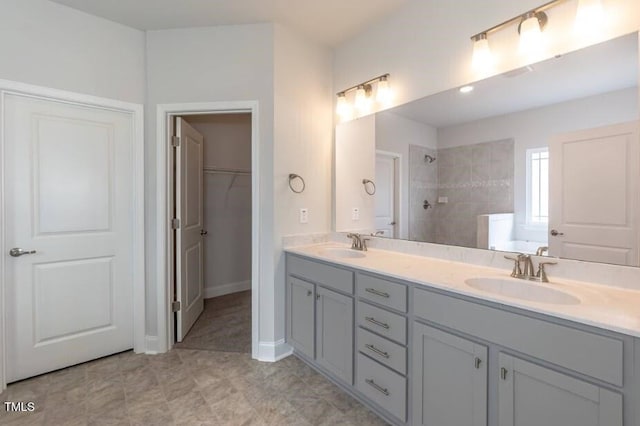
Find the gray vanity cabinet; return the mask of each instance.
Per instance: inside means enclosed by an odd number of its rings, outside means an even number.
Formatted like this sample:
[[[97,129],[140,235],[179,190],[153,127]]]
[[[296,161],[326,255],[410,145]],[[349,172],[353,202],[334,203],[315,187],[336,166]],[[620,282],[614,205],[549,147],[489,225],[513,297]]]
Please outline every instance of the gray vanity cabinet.
[[[487,426],[487,402],[488,352],[487,347],[420,323],[414,323],[413,337],[413,424],[429,426]]]
[[[315,332],[316,340],[316,362],[323,367],[351,384],[353,375],[353,299],[322,287],[316,287],[316,328]]]
[[[289,342],[296,350],[310,358],[313,359],[315,355],[315,346],[314,332],[315,326],[314,322],[315,318],[315,285],[311,283],[289,276],[288,280],[288,332]]]
[[[287,255],[287,340],[297,353],[316,365],[336,379],[353,386],[354,322],[353,271],[295,256]]]
[[[498,426],[623,426],[622,395],[603,388],[500,352],[499,359],[500,377],[498,394]]]

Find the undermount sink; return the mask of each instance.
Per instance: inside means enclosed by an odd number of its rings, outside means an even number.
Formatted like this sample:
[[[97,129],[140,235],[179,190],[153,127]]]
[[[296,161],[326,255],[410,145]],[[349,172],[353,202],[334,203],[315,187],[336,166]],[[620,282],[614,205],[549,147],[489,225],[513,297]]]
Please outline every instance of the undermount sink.
[[[475,289],[508,297],[535,302],[562,305],[572,305],[580,303],[580,299],[573,295],[562,290],[553,288],[536,282],[526,281],[517,279],[484,277],[482,278],[473,278],[465,280],[466,285]]]
[[[329,257],[340,258],[362,258],[366,256],[363,252],[345,248],[325,248],[320,251],[319,254]]]

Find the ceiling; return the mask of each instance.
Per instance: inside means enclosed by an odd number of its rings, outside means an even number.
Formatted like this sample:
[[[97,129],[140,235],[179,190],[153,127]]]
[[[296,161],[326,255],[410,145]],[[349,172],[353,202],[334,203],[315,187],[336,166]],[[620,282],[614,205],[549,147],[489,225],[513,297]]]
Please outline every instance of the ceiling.
[[[58,3],[141,30],[155,30],[192,27],[247,24],[267,22],[275,22],[283,24],[312,39],[330,46],[338,45],[379,20],[406,2],[407,0],[222,0],[50,0]]]
[[[474,83],[474,91],[466,94],[460,93],[458,89],[449,90],[405,104],[387,111],[439,128],[460,124],[489,117],[511,113],[636,86],[638,82],[638,33],[631,34],[532,65],[532,71],[528,72],[524,69],[513,71]]]

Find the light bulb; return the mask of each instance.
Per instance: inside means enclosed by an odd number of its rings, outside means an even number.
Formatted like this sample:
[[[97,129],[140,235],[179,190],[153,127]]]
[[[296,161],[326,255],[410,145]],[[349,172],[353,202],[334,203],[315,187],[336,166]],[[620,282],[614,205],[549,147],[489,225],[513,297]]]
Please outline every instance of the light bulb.
[[[600,0],[579,0],[574,28],[575,32],[579,35],[588,37],[597,35],[598,31],[602,25],[603,21],[603,8]]]
[[[390,106],[392,98],[392,94],[390,86],[388,80],[388,76],[383,76],[379,81],[377,86],[377,90],[376,99],[378,102],[384,106]]]
[[[519,28],[520,32],[519,53],[528,56],[532,59],[534,59],[542,53],[543,47],[542,29],[541,28],[538,15],[534,12],[529,12],[524,16]]]
[[[361,113],[367,113],[370,109],[371,102],[367,92],[367,88],[363,85],[359,85],[356,90],[354,104],[356,109]]]
[[[340,118],[344,121],[350,119],[352,116],[353,111],[351,106],[348,102],[346,98],[346,94],[343,92],[338,94],[338,98],[336,108],[336,112]]]
[[[486,73],[491,70],[493,63],[493,57],[489,45],[486,32],[475,37],[474,40],[472,62],[472,68],[476,71],[482,73]]]

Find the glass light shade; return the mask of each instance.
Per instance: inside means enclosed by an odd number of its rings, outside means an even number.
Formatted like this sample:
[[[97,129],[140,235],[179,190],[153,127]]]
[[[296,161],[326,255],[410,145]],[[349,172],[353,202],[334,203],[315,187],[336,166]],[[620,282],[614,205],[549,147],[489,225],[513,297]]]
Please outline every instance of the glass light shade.
[[[580,35],[591,36],[599,30],[603,22],[603,8],[600,0],[579,0],[574,29]]]
[[[472,66],[475,71],[482,72],[486,72],[492,68],[493,64],[493,57],[489,45],[488,39],[484,35],[484,38],[480,38],[474,41],[473,50],[472,62]]]
[[[383,78],[378,82],[377,87],[376,100],[381,104],[385,106],[389,106],[391,102],[392,94],[390,86],[387,78]]]
[[[364,86],[359,86],[356,90],[354,104],[356,109],[361,113],[365,113],[369,111],[371,102],[366,90]]]
[[[336,112],[342,120],[347,120],[351,118],[353,113],[352,108],[346,98],[346,94],[339,94],[336,107]]]
[[[520,32],[519,53],[534,57],[541,53],[543,40],[542,37],[542,31],[537,17],[534,15],[522,21],[520,28]]]

